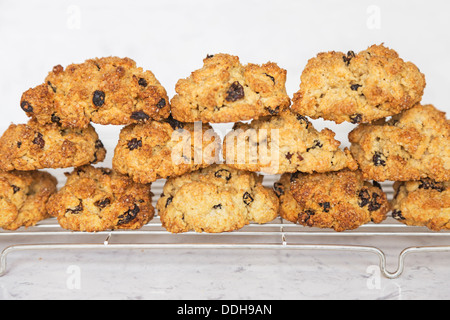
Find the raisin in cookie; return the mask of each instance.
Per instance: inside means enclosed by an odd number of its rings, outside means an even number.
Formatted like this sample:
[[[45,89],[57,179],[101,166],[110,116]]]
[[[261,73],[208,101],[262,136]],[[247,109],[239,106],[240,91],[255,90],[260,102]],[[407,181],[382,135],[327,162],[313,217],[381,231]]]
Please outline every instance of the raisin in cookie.
[[[370,222],[379,223],[385,220],[390,207],[386,194],[377,183],[372,184],[363,180],[361,172],[344,170],[338,172],[309,174],[299,173],[282,175],[281,180],[274,185],[274,189],[280,200],[280,216],[289,221],[310,227],[331,228],[338,232],[355,229]]]
[[[431,105],[422,106],[418,105],[413,108],[393,117],[389,121],[382,120],[370,125],[360,125],[349,134],[349,139],[351,143],[351,152],[359,164],[366,179],[380,181],[390,180],[395,181],[406,181],[419,180],[427,177],[437,181],[450,181],[450,121],[446,119],[445,113],[438,110]]]
[[[393,212],[392,214],[395,219],[410,226],[425,226],[434,231],[450,230],[450,182],[436,182],[430,179],[423,179],[419,181],[399,182],[394,183],[395,196],[392,202]]]
[[[29,116],[37,119],[40,124],[57,123],[63,127],[78,128],[86,128],[91,121],[100,124],[124,125],[144,122],[150,119],[163,119],[168,117],[170,112],[169,100],[166,91],[161,85],[152,72],[137,67],[135,62],[128,58],[109,57],[92,59],[80,64],[72,64],[65,69],[59,65],[53,68],[45,80],[45,83],[29,90],[24,93],[21,100],[21,107]]]
[[[71,174],[67,174],[67,181],[64,187],[51,197],[47,205],[47,209],[50,214],[58,219],[59,224],[65,229],[76,231],[94,232],[119,229],[139,229],[150,221],[154,215],[154,209],[152,205],[151,185],[139,184],[135,183],[127,176],[119,174],[110,169],[104,168],[97,168],[90,166],[83,166],[74,170]]]
[[[227,232],[239,229],[252,222],[261,224],[270,222],[277,217],[279,206],[278,200],[273,190],[262,185],[263,177],[254,173],[240,171],[221,164],[217,164],[179,177],[170,178],[164,186],[163,193],[157,203],[157,208],[163,225],[169,232],[176,233],[191,231],[213,233]]]
[[[367,123],[379,119],[397,114],[412,107],[421,101],[426,84],[425,77],[413,63],[403,61],[395,51],[380,45],[375,45],[357,54],[350,52],[346,54],[339,52],[320,53],[317,57],[310,60],[301,76],[300,90],[294,95],[292,109],[297,113],[317,119],[322,118],[340,123],[345,121],[353,123]]]
[[[20,170],[25,171],[48,168],[62,168],[75,167],[103,161],[106,155],[106,151],[94,128],[90,125],[85,129],[64,129],[56,124],[50,124],[41,126],[36,120],[32,119],[27,124],[11,125],[6,131],[0,139],[0,170]]]
[[[334,139],[335,133],[328,129],[318,132],[305,117],[296,115],[287,109],[278,116],[266,117],[253,121],[249,124],[243,123],[236,123],[232,131],[224,138],[223,153],[227,165],[241,170],[260,171],[271,174],[293,173],[297,171],[312,173],[317,172],[337,171],[346,168],[353,170],[358,169],[358,165],[347,148],[343,150],[339,148],[340,142]]]
[[[5,172],[0,172],[0,227],[9,230],[16,230],[21,227],[30,227],[43,220],[50,217],[46,210],[46,204],[50,196],[56,192],[57,184],[57,179],[47,172],[34,171],[24,172],[15,171]]]
[[[132,125],[124,127],[121,132],[118,144],[115,150],[113,161],[113,168],[118,172],[129,175],[135,182],[144,183],[150,183],[162,178],[164,179],[171,176],[178,176],[188,172],[194,171],[219,161],[221,142],[220,138],[209,125],[200,123],[193,124],[189,123],[183,123],[170,119],[169,121],[161,122],[152,121],[141,125]]]
[[[213,56],[209,56],[205,59],[203,68],[193,72],[189,78],[179,80],[176,86],[176,94],[170,102],[174,119],[185,122],[193,122],[197,121],[217,123],[241,121],[268,115],[274,115],[290,106],[290,99],[286,92],[285,84],[286,80],[286,71],[280,68],[274,63],[269,62],[261,66],[255,64],[241,65],[238,57],[226,54],[218,54]]]

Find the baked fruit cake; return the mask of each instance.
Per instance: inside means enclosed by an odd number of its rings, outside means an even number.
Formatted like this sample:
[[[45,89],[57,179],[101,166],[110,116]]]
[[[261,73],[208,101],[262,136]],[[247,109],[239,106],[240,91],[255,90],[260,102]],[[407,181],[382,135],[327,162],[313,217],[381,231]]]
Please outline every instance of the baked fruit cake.
[[[171,106],[173,117],[181,122],[194,122],[198,121],[215,123],[234,122],[253,119],[258,117],[277,114],[290,106],[290,99],[286,92],[285,84],[286,80],[286,70],[282,69],[272,62],[261,65],[252,64],[242,65],[238,57],[226,54],[218,54],[204,59],[204,67],[193,72],[188,78],[179,80],[176,85],[176,94],[171,101]]]
[[[157,208],[163,227],[172,233],[180,233],[190,231],[213,233],[227,232],[237,230],[252,222],[262,224],[270,222],[278,216],[279,202],[273,190],[262,185],[263,177],[257,174],[234,169],[222,164],[215,164],[203,169],[177,177],[171,178],[166,182],[161,196],[157,203]]]
[[[450,181],[450,121],[446,119],[445,113],[438,110],[433,105],[416,105],[416,106],[388,120],[381,120],[369,125],[360,125],[349,134],[349,139],[351,143],[351,152],[359,164],[365,179],[380,181],[390,180],[395,181],[415,181],[426,178],[438,181]]]
[[[161,120],[167,118],[170,113],[169,99],[165,90],[151,71],[145,71],[141,68],[137,67],[135,61],[128,58],[108,57],[87,60],[83,63],[70,65],[64,69],[61,65],[55,66],[42,84],[25,92],[21,99],[20,105],[27,115],[36,119],[42,125],[53,123],[58,124],[64,128],[85,128],[92,122],[104,125],[127,125],[133,123],[141,123],[151,119]]]
[[[4,133],[0,139],[0,170],[10,171],[15,170],[27,171],[32,170],[50,168],[54,169],[61,168],[75,167],[102,162],[105,158],[107,152],[94,128],[90,125],[84,129],[64,129],[55,124],[40,125],[36,120],[32,119],[27,124],[11,125]]]
[[[402,60],[397,52],[382,45],[375,45],[357,54],[351,51],[346,54],[341,52],[332,52],[322,53],[309,61],[301,76],[300,90],[294,95],[292,109],[299,114],[310,117],[314,119],[321,118],[341,123],[345,121],[353,123],[367,123],[397,114],[412,107],[421,101],[426,84],[425,77],[413,63]]]
[[[347,168],[354,170],[359,169],[348,148],[340,149],[340,142],[334,139],[335,133],[328,129],[324,129],[320,132],[316,130],[306,117],[296,115],[288,110],[282,112],[278,116],[264,117],[249,123],[236,123],[232,131],[224,138],[223,151],[224,158],[229,166],[238,169],[256,172],[260,171],[271,174],[293,173],[298,171],[311,173],[318,172],[338,171]]]
[[[392,202],[393,211],[392,216],[399,221],[410,226],[425,226],[434,231],[450,230],[450,181],[441,182],[437,182],[430,179],[423,179],[418,181],[398,182],[394,183],[395,196]]]
[[[58,192],[51,196],[47,204],[47,209],[50,215],[56,217],[62,228],[74,231],[96,232],[109,230],[124,229],[132,230],[141,228],[154,217],[154,209],[152,205],[151,185],[147,184],[139,184],[134,182],[127,176],[117,173],[109,168],[97,168],[89,165],[74,169],[73,173],[67,174],[67,183]]]
[[[57,180],[50,173],[38,171],[29,171],[25,172],[13,171],[8,172],[0,171],[0,227],[7,230],[16,230],[22,227],[30,227],[45,219],[50,217],[47,212],[46,208],[46,204],[50,196],[56,192],[57,188]]]
[[[294,174],[284,174],[274,186],[275,191],[280,200],[280,213],[281,217],[291,222],[309,227],[330,228],[338,232],[355,229],[370,222],[381,223],[386,219],[390,206],[386,195],[379,184],[364,181],[360,171],[343,170],[338,172],[307,174],[298,172]]]
[[[123,128],[113,158],[113,167],[117,172],[129,175],[135,182],[144,183],[150,183],[160,179],[164,179],[200,169],[219,161],[221,138],[215,133],[210,125],[199,123],[181,123],[171,118],[167,121],[160,122],[152,121],[145,124],[130,125]]]

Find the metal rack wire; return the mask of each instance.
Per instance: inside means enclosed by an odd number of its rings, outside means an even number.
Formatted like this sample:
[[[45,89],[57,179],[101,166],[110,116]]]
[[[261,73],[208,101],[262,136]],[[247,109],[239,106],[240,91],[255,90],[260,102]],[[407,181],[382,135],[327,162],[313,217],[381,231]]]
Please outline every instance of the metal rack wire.
[[[296,225],[279,218],[267,224],[262,225],[252,224],[233,232],[218,234],[201,234],[190,232],[178,235],[168,233],[161,225],[159,218],[155,217],[151,222],[139,230],[129,231],[122,230],[107,232],[90,233],[66,231],[61,228],[55,219],[48,219],[31,228],[12,232],[8,231],[0,231],[0,243],[14,243],[4,248],[0,256],[0,276],[4,276],[7,272],[7,256],[17,251],[50,250],[104,250],[157,249],[191,249],[195,250],[208,249],[261,250],[329,251],[368,253],[375,255],[379,258],[379,266],[382,274],[389,279],[399,278],[405,270],[405,259],[409,254],[439,252],[450,252],[450,232],[433,232],[425,228],[417,227],[408,227],[390,218],[383,223],[378,225],[372,223],[362,226],[356,230],[339,233],[329,230],[324,230]],[[373,244],[375,238],[388,239],[396,239],[410,237],[414,239],[427,239],[433,244],[428,246],[418,245],[406,247],[398,256],[397,268],[393,271],[388,270],[386,253],[378,246]],[[159,194],[162,189],[162,181],[154,185],[154,193]],[[383,187],[390,197],[393,192],[390,185]],[[438,237],[445,245],[436,245]],[[370,244],[361,244],[360,238]]]

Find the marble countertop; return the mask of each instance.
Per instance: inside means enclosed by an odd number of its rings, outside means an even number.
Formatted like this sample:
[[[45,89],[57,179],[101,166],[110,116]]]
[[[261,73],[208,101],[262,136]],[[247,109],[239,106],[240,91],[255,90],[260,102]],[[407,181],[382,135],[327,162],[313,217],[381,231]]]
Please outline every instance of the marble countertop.
[[[399,279],[391,280],[381,277],[377,271],[378,259],[370,254],[317,252],[236,250],[151,250],[81,251],[57,251],[19,252],[9,255],[7,274],[0,278],[0,299],[183,299],[266,299],[270,300],[287,299],[387,299],[393,300],[410,299],[446,299],[450,297],[448,264],[450,255],[432,254],[412,256],[408,258],[405,272]]]
[[[27,235],[25,230],[13,235],[0,233],[1,250],[11,245],[66,243],[97,244],[95,249],[72,249],[13,251],[7,255],[6,273],[0,279],[0,299],[132,299],[173,300],[177,299],[226,300],[241,300],[260,299],[264,300],[355,299],[450,299],[448,266],[450,261],[450,252],[410,254],[406,257],[404,273],[397,279],[390,280],[381,274],[378,256],[370,252],[295,250],[279,248],[282,239],[277,232],[272,235],[247,235],[246,231],[277,231],[278,225],[273,221],[273,227],[248,226],[237,234],[213,235],[199,234],[172,235],[162,230],[156,218],[150,225],[142,230],[149,233],[108,232],[95,234],[71,233],[58,228],[56,220],[44,223],[42,227],[31,228],[29,232],[40,232],[36,235]],[[353,234],[322,233],[322,231],[291,225],[283,230],[300,232],[319,231],[321,236],[287,233],[287,244],[316,244],[366,246],[379,248],[386,254],[388,271],[393,272],[397,269],[399,252],[408,247],[447,245],[449,234],[438,236],[420,228],[410,229],[423,235],[413,236],[408,227],[399,224],[398,231],[408,231],[409,235],[401,236],[377,236],[371,232],[391,232],[394,222],[392,218],[386,222],[389,226],[364,225]],[[196,248],[174,249],[152,248],[116,249],[111,245],[132,244],[185,244],[189,243],[212,244],[280,244],[274,249],[202,249]],[[105,250],[104,243],[107,239],[109,248]]]

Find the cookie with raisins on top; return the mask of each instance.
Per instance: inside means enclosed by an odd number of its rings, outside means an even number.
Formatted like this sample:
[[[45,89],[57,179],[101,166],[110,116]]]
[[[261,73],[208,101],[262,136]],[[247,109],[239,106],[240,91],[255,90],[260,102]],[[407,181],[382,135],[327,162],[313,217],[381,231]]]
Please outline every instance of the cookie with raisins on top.
[[[11,125],[4,133],[0,139],[0,170],[10,171],[15,170],[26,171],[50,168],[54,169],[61,168],[76,167],[91,164],[95,164],[104,160],[107,152],[93,126],[89,125],[86,129],[64,129],[55,124],[40,125],[35,119],[31,119],[27,124]]]
[[[16,230],[22,227],[30,227],[35,225],[39,222],[50,217],[46,209],[46,204],[50,196],[56,192],[57,188],[57,179],[47,172],[35,171],[19,172],[21,171],[10,171],[8,172],[0,171],[0,226],[6,230]]]
[[[53,71],[49,73],[44,83],[25,92],[22,96],[20,105],[27,115],[36,119],[41,124],[56,123],[64,128],[85,128],[92,122],[104,125],[126,125],[134,123],[141,123],[151,119],[159,120],[167,118],[170,113],[169,99],[166,91],[151,71],[145,71],[141,68],[137,67],[135,61],[128,58],[108,57],[87,60],[83,63],[69,65],[65,69],[59,65],[53,68]]]
[[[229,232],[242,228],[250,223],[264,224],[274,220],[278,215],[279,205],[278,200],[273,190],[262,185],[263,176],[253,173],[234,169],[222,164],[217,164],[197,171],[169,179],[164,186],[163,193],[157,203],[157,208],[162,224],[169,232],[176,233],[191,231],[211,233]]]
[[[387,197],[378,183],[372,184],[364,180],[360,171],[343,170],[338,172],[307,174],[302,173],[284,174],[274,186],[275,191],[280,200],[280,213],[281,217],[291,222],[300,224],[304,226],[322,228],[331,228],[338,232],[355,229],[369,222],[380,223],[385,220],[390,207]]]
[[[151,185],[147,184],[139,184],[134,182],[127,176],[106,168],[96,168],[92,166],[83,166],[74,170],[71,174],[67,174],[67,181],[64,187],[52,196],[47,203],[47,209],[50,215],[56,217],[60,225],[65,229],[75,231],[96,232],[109,230],[124,229],[132,230],[141,228],[154,217],[154,209],[152,205]]]
[[[450,180],[450,121],[446,119],[445,113],[440,111],[431,105],[418,105],[398,115],[394,116],[389,120],[381,120],[369,125],[360,125],[349,134],[349,139],[351,143],[351,151],[362,171],[365,179],[380,181],[390,180],[395,181],[415,181],[426,178],[441,182]]]
[[[175,119],[184,122],[194,122],[198,121],[216,123],[244,121],[263,116],[275,115],[289,107],[291,101],[285,89],[286,71],[271,62],[261,65],[252,64],[242,65],[238,57],[227,54],[218,54],[204,59],[204,67],[193,72],[188,78],[179,80],[176,85],[176,94],[171,101],[172,114]]]
[[[394,183],[395,196],[392,202],[393,211],[392,216],[399,221],[410,226],[424,226],[434,231],[450,230],[450,224],[449,220],[450,210],[450,181],[441,182],[437,182],[430,179],[423,179],[418,181],[398,182]]]
[[[150,121],[145,124],[135,124],[124,127],[120,134],[119,141],[115,149],[113,160],[113,167],[117,172],[129,175],[135,182],[144,183],[149,183],[172,176],[177,176],[206,167],[210,164],[218,162],[221,144],[221,139],[208,124],[197,123],[197,124],[179,122],[170,117],[167,121]]]
[[[375,45],[357,54],[351,51],[346,54],[334,51],[320,54],[309,61],[301,76],[300,90],[294,95],[292,108],[294,112],[316,119],[321,118],[339,123],[345,122],[358,123],[369,123],[373,121],[397,114],[412,107],[421,101],[426,84],[425,77],[413,63],[407,62],[400,58],[397,52],[382,45]]]
[[[319,132],[307,118],[287,110],[282,112],[277,116],[263,117],[248,124],[242,122],[236,123],[233,129],[224,139],[223,150],[224,158],[229,166],[242,170],[247,170],[255,172],[261,171],[270,174],[293,173],[299,171],[307,173],[337,171],[347,168],[354,170],[359,169],[348,148],[339,148],[341,143],[334,138],[335,133],[327,128]]]

